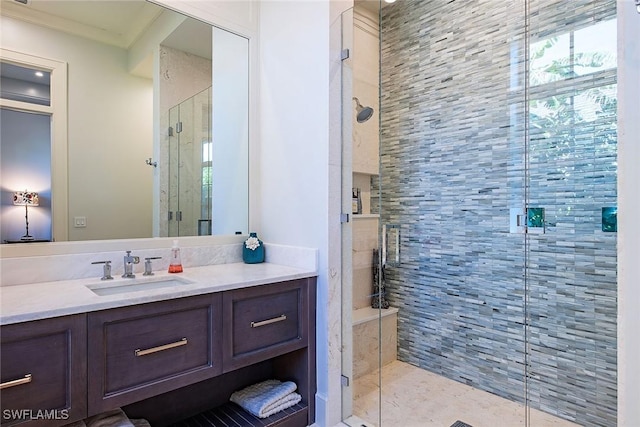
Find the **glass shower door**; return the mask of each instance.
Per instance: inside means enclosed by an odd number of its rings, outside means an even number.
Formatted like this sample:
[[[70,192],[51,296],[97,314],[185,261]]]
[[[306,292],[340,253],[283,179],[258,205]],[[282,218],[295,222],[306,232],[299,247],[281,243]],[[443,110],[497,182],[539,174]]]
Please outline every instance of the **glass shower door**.
[[[387,249],[383,278],[390,306],[398,308],[398,360],[406,364],[381,378],[381,424],[389,425],[402,419],[405,425],[440,425],[453,425],[452,415],[471,425],[550,425],[616,425],[616,78],[615,1],[533,1],[501,2],[478,4],[404,2],[382,8],[381,23],[380,185],[379,190],[381,247]],[[466,414],[453,391],[461,383],[474,388],[457,396],[486,392],[483,403],[501,397],[489,410]],[[406,388],[420,401],[398,398]],[[436,420],[443,406],[457,409]],[[389,255],[399,253],[399,264],[389,263]],[[441,380],[453,380],[433,394]],[[422,384],[411,380],[429,374]]]
[[[371,198],[372,182],[377,180],[379,168],[379,110],[378,106],[379,90],[379,30],[377,9],[370,10],[357,3],[355,7],[343,13],[340,21],[336,25],[341,25],[342,41],[342,93],[343,97],[342,196],[343,215],[342,240],[342,415],[348,425],[359,426],[378,425],[380,412],[380,362],[388,357],[396,358],[395,323],[389,325],[392,330],[388,337],[380,334],[389,321],[394,322],[395,318],[382,319],[380,310],[376,304],[375,278],[378,271],[379,258],[377,201]]]
[[[168,167],[168,198],[167,207],[168,205],[167,217],[168,237],[175,237],[179,236],[180,212],[179,196],[180,192],[179,166],[180,164],[180,140],[179,135],[181,130],[180,117],[180,104],[171,108],[169,112],[169,122]]]
[[[386,251],[383,279],[389,304],[398,309],[398,362],[382,368],[382,426],[401,421],[410,426],[431,425],[450,426],[459,421],[472,425],[519,425],[525,418],[525,341],[524,232],[512,226],[511,213],[525,209],[524,90],[525,31],[523,2],[397,2],[382,9],[381,24],[380,186],[379,191],[381,247]]]
[[[527,302],[527,388],[529,405],[585,426],[616,425],[616,393],[617,349],[616,334],[617,301],[616,256],[617,155],[616,70],[616,1],[593,0],[568,4],[549,1],[531,1],[529,71],[528,75],[527,220],[526,264]],[[531,412],[530,425],[541,425],[536,416],[537,412]]]
[[[211,88],[199,93],[170,109],[169,119],[172,126],[169,132],[169,178],[168,213],[169,237],[205,235],[210,235],[212,228],[212,150],[211,111]]]

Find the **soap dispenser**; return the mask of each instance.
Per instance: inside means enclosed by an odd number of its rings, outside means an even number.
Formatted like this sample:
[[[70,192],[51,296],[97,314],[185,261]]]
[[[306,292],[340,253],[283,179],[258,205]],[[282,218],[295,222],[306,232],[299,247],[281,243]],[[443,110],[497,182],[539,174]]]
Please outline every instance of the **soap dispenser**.
[[[180,249],[178,245],[178,240],[173,240],[173,245],[171,249],[171,254],[169,267],[168,272],[171,273],[178,273],[183,272],[183,266],[182,268]]]

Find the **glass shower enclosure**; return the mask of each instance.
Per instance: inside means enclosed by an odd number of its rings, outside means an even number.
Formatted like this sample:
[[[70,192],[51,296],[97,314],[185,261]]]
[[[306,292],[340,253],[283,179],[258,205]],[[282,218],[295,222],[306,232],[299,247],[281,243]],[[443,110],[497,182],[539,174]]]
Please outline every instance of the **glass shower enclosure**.
[[[383,6],[377,2],[359,2],[342,16],[343,50],[343,204],[352,217],[343,227],[343,416],[349,425],[447,426],[459,422],[499,425],[514,416],[519,425],[541,426],[548,422],[595,426],[616,424],[616,181],[616,4],[615,0],[464,2],[406,0]],[[460,384],[485,394],[474,414],[444,410],[469,406],[468,394],[452,392]],[[358,104],[375,108],[372,120],[357,122]],[[435,394],[439,378],[452,382]],[[489,404],[495,397],[506,404]]]
[[[212,114],[211,87],[172,107],[169,112],[168,184],[168,205],[167,220],[169,237],[207,235],[212,235],[212,157],[213,153],[211,120]]]

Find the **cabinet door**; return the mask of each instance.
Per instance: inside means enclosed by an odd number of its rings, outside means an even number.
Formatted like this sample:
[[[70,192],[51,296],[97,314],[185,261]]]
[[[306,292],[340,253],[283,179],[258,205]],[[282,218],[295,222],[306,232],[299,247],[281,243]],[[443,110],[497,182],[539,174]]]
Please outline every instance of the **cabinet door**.
[[[309,299],[307,281],[305,279],[247,288],[224,292],[223,297],[224,328],[223,355],[223,368],[225,372],[235,369],[305,347],[308,343],[308,305]]]
[[[95,312],[88,315],[89,323],[89,373],[91,377],[88,394],[90,415],[138,401],[221,374],[220,351],[221,298],[219,294],[212,294]]]
[[[87,417],[86,394],[87,381],[86,374],[86,316],[83,314],[3,326],[1,330],[1,347],[2,355],[0,363],[1,386],[0,399],[2,406],[2,426],[20,424],[24,425],[53,426],[66,424]]]

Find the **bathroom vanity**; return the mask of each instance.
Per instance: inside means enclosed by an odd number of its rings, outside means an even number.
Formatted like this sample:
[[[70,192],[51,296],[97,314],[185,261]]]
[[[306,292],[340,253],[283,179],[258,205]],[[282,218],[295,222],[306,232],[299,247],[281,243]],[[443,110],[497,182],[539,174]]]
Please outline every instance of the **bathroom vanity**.
[[[154,427],[174,424],[204,413],[212,425],[227,425],[214,421],[215,416],[242,418],[243,425],[306,426],[313,423],[316,385],[315,360],[315,273],[266,264],[248,265],[239,263],[193,268],[183,284],[156,289],[95,293],[95,280],[76,280],[56,286],[51,284],[10,286],[2,289],[3,299],[18,299],[39,288],[38,302],[27,303],[12,313],[2,313],[1,339],[2,343],[1,377],[2,425],[59,426],[116,408],[123,408],[129,418],[146,418]],[[297,405],[260,421],[228,400],[233,391],[267,379],[296,382],[302,401]],[[76,289],[72,302],[47,310],[35,310],[46,298],[45,290],[64,293]],[[129,283],[118,279],[107,285],[114,289]],[[30,418],[23,422],[15,418]]]

